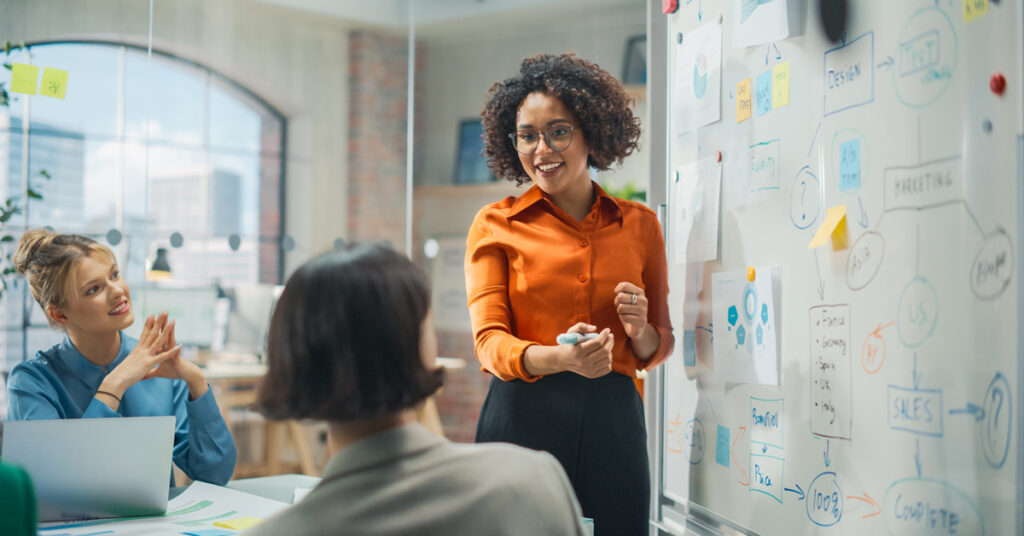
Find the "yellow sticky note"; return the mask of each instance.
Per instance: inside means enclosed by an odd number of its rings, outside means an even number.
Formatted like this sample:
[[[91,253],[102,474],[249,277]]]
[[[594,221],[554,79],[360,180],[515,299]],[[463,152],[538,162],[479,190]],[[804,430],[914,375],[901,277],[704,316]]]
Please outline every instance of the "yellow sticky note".
[[[45,67],[43,73],[42,81],[39,90],[40,95],[63,99],[65,98],[66,90],[68,79],[68,71],[49,67]]]
[[[839,205],[828,209],[824,221],[809,244],[807,249],[813,249],[822,246],[831,238],[834,250],[841,250],[846,248],[847,239],[846,216],[846,210],[845,205]]]
[[[963,0],[963,19],[965,22],[969,22],[988,13],[988,0]]]
[[[216,526],[233,530],[240,531],[246,530],[262,522],[262,519],[253,517],[244,517],[223,521],[212,523]]]
[[[790,98],[790,68],[789,61],[773,66],[773,100],[772,102],[773,108],[778,108],[789,104]]]
[[[751,79],[748,77],[736,85],[736,122],[739,123],[748,119],[751,117]]]
[[[39,71],[39,66],[17,63],[13,63],[12,68],[11,92],[34,95],[37,93],[37,86]]]

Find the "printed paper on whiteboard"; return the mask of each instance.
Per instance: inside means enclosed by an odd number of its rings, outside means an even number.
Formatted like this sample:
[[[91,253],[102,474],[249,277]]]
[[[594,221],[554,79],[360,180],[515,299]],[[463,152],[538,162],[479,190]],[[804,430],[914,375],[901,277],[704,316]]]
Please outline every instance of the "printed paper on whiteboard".
[[[714,337],[714,368],[717,376],[726,383],[737,383],[771,385],[779,385],[779,360],[776,343],[776,312],[773,281],[780,276],[778,268],[757,268],[755,281],[749,282],[745,271],[712,273],[712,294]]]
[[[676,137],[718,120],[721,116],[721,69],[722,47],[722,26],[718,23],[707,23],[684,35],[682,43],[678,44],[675,53],[674,77],[673,86],[670,96],[672,111],[672,131]]]
[[[719,213],[721,180],[721,165],[712,158],[706,158],[685,164],[677,169],[671,184],[672,194],[670,206],[672,220],[670,226],[672,237],[675,264],[712,261],[718,258]]]
[[[735,12],[731,19],[734,23],[733,30],[733,46],[738,47],[753,46],[781,40],[790,37],[789,0],[732,0]]]

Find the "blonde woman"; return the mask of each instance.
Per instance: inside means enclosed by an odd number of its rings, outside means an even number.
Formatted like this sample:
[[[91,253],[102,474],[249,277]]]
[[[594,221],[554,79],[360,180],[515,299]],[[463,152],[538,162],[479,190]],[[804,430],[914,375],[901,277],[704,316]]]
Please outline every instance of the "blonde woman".
[[[9,401],[8,420],[99,418],[175,415],[176,421],[173,462],[192,479],[224,485],[232,475],[236,459],[236,447],[200,368],[180,356],[181,347],[175,343],[173,320],[169,322],[166,313],[147,319],[138,341],[122,333],[135,321],[130,294],[112,250],[87,237],[33,228],[23,235],[13,260],[20,274],[25,276],[34,297],[45,312],[51,326],[66,332],[62,342],[38,353],[34,359],[16,365],[8,378]]]

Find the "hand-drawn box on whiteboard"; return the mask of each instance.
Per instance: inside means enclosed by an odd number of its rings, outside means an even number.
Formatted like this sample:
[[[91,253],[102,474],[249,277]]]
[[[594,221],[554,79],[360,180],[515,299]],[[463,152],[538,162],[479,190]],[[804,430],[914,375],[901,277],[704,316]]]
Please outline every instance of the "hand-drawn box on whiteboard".
[[[749,404],[751,419],[749,424],[751,443],[760,443],[783,449],[783,399],[764,399],[756,397],[749,397]]]
[[[898,209],[923,209],[961,201],[963,197],[962,161],[960,155],[949,158],[927,162],[914,166],[888,168],[884,170],[885,186],[884,204],[886,211]]]
[[[922,389],[901,387],[889,384],[886,411],[889,428],[902,430],[918,434],[937,437],[943,437],[943,410],[942,391],[935,389]]]
[[[824,57],[824,112],[825,116],[874,101],[874,32],[867,32],[849,42],[825,52]]]

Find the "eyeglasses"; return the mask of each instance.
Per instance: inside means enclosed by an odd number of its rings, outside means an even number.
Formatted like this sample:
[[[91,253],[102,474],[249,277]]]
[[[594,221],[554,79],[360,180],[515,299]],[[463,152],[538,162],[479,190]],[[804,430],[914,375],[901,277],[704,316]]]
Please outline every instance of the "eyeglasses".
[[[582,128],[578,126],[555,125],[547,129],[543,134],[545,142],[552,152],[560,152],[566,150],[571,144],[573,131]],[[514,146],[519,153],[523,155],[531,155],[535,153],[539,145],[541,135],[536,131],[532,130],[518,130],[518,132],[510,133],[509,136]]]

